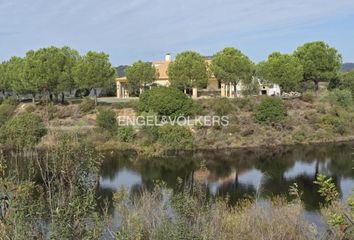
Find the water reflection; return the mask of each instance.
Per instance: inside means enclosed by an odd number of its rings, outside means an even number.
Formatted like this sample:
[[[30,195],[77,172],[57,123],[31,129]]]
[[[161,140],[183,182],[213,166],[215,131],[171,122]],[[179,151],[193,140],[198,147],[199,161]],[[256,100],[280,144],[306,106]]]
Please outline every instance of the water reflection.
[[[235,203],[241,198],[248,196],[256,196],[262,198],[266,198],[278,195],[284,195],[288,197],[289,188],[293,183],[297,183],[303,193],[303,200],[307,211],[318,210],[321,199],[317,192],[318,188],[313,183],[318,173],[323,173],[332,177],[343,199],[347,198],[354,186],[354,174],[352,161],[354,142],[345,144],[334,144],[328,145],[283,147],[274,149],[263,149],[224,151],[215,152],[207,151],[195,153],[187,153],[182,156],[159,158],[139,158],[132,153],[107,153],[105,162],[102,167],[100,189],[103,195],[110,196],[122,186],[129,188],[133,194],[138,193],[143,189],[152,189],[156,180],[163,180],[168,187],[176,190],[178,179],[182,179],[184,184],[192,184],[196,181],[204,183],[209,193],[216,196],[228,196],[231,203]],[[200,167],[202,163],[206,165],[206,169]]]

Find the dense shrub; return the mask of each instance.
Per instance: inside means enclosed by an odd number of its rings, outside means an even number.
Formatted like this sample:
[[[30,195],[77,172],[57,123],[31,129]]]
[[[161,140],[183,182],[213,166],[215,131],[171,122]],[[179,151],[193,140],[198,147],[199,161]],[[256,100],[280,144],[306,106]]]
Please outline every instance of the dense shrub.
[[[312,91],[306,91],[302,94],[301,99],[302,101],[310,103],[313,103],[314,99],[314,95]]]
[[[140,113],[152,111],[157,113],[160,116],[170,116],[174,117],[179,116],[186,116],[193,115],[195,111],[194,105],[192,99],[188,98],[184,93],[179,90],[175,88],[169,87],[168,88],[164,87],[156,87],[144,92],[140,95],[138,109]]]
[[[0,134],[0,138],[3,143],[10,145],[14,147],[23,148],[31,147],[35,146],[46,133],[47,131],[45,126],[41,118],[37,115],[30,113],[24,113],[26,114],[19,115],[7,122],[5,124],[1,129]]]
[[[133,127],[129,125],[130,126],[122,126],[118,127],[117,132],[117,137],[119,141],[124,142],[132,142],[134,138],[135,134],[135,131]]]
[[[215,99],[215,101],[213,101],[212,108],[216,115],[220,116],[224,116],[229,114],[232,110],[232,104],[231,104],[229,99],[225,98],[218,98],[220,99]]]
[[[115,112],[110,109],[101,109],[98,114],[96,120],[97,126],[101,128],[113,132],[111,133],[115,132],[115,131],[117,127],[117,117]]]
[[[256,108],[254,114],[254,119],[259,123],[268,123],[279,122],[283,120],[287,115],[287,110],[283,102],[280,98],[274,97],[264,97],[261,102]]]
[[[95,101],[89,97],[85,97],[81,103],[80,102],[79,108],[80,106],[80,111],[83,113],[88,113],[92,111],[95,107]]]
[[[13,115],[16,108],[16,106],[4,103],[3,102],[0,106],[0,127],[7,121],[9,120],[12,115]]]
[[[347,108],[353,105],[353,97],[350,91],[345,89],[346,90],[335,89],[334,90],[330,92],[328,96],[331,103],[334,104],[338,105],[342,107]]]
[[[180,149],[191,149],[193,146],[194,139],[192,134],[190,130],[187,128],[183,126],[177,125],[170,125],[166,124],[166,125],[161,126],[158,131],[158,141],[169,149],[179,150]]]
[[[349,90],[352,94],[353,97],[354,95],[354,71],[353,71],[343,74],[341,81],[339,81],[339,85],[338,83],[340,89],[345,89]]]

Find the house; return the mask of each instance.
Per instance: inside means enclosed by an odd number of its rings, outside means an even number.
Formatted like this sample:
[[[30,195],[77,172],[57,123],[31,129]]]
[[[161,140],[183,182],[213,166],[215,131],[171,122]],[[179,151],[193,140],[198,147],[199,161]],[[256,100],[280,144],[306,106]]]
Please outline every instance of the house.
[[[236,92],[233,84],[220,83],[212,74],[209,78],[208,83],[206,89],[202,89],[192,88],[192,98],[196,98],[203,97],[212,96],[231,97],[229,98],[237,97],[241,97],[243,88],[242,83],[237,84],[236,88]],[[170,86],[170,83],[168,75],[168,67],[172,60],[171,54],[167,53],[164,60],[154,61],[153,60],[152,64],[156,69],[158,73],[158,77],[152,85],[162,86],[166,87]],[[120,77],[116,78],[117,88],[117,98],[129,98],[128,86],[126,77]],[[260,95],[279,96],[281,92],[279,85],[274,84],[270,86],[263,84],[257,79],[258,83],[260,86]],[[211,65],[211,59],[206,57],[205,61],[207,65]],[[139,90],[142,92],[142,89]]]

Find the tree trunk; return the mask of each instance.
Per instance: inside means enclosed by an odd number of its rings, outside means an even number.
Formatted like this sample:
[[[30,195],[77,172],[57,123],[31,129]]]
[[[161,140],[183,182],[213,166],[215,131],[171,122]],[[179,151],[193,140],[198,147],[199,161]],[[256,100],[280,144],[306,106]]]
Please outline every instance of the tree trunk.
[[[35,93],[33,93],[32,96],[32,103],[35,104]]]
[[[95,103],[96,107],[98,103],[97,98],[97,92],[96,88],[93,89],[94,91]]]
[[[237,83],[234,83],[234,98],[238,97],[237,96]]]
[[[65,96],[63,91],[61,94],[61,104],[64,104],[64,100]]]
[[[316,95],[319,89],[319,81],[318,80],[314,80],[314,86],[315,84],[314,89],[316,93]]]

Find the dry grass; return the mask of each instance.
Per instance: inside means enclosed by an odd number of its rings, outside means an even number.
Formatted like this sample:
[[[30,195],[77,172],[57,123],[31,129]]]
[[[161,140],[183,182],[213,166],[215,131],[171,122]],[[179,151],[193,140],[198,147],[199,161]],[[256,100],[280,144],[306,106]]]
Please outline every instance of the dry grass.
[[[122,220],[120,228],[113,235],[118,239],[198,239],[209,240],[248,239],[317,239],[320,237],[314,227],[304,220],[303,215],[303,209],[300,201],[296,201],[289,203],[282,198],[273,199],[272,201],[260,202],[249,200],[245,200],[234,207],[229,206],[226,199],[219,199],[215,201],[207,200],[202,190],[198,189],[194,189],[194,194],[190,195],[190,189],[178,194],[173,194],[157,187],[152,193],[144,191],[139,198],[129,198],[126,193],[120,192],[115,195],[116,202],[116,206]]]

